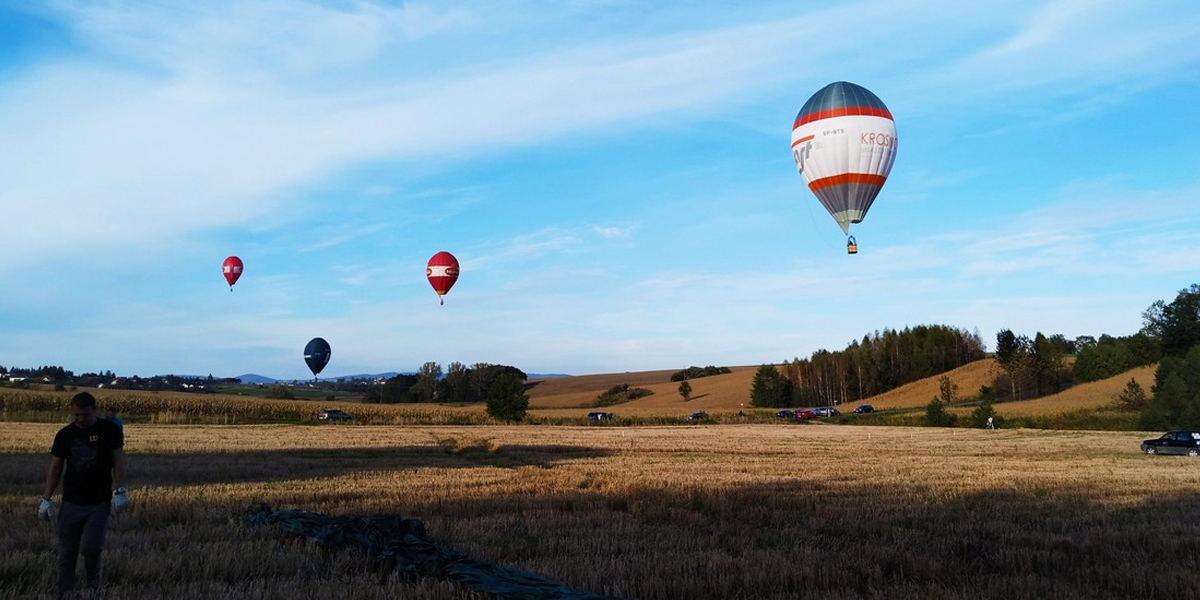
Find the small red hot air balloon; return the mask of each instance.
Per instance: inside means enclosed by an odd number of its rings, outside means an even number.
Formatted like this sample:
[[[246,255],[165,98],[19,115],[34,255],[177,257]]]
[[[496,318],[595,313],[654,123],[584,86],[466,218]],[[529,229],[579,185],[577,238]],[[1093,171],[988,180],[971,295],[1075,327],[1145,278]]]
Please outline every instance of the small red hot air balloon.
[[[230,291],[233,291],[233,286],[242,274],[243,270],[243,262],[238,256],[228,256],[225,260],[222,266],[222,271],[224,276],[230,287]]]
[[[449,252],[441,251],[430,258],[427,265],[427,277],[434,290],[439,295],[440,303],[444,305],[444,295],[449,292],[459,276],[459,264],[456,258]]]

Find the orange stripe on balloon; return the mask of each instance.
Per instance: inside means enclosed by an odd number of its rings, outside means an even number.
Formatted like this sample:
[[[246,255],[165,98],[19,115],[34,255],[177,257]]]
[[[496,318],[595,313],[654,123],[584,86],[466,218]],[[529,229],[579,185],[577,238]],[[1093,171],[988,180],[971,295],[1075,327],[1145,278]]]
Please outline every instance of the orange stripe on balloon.
[[[810,135],[799,139],[793,142],[791,145],[793,148],[800,144],[814,139],[815,135]]]
[[[793,128],[794,129],[804,124],[824,119],[845,116],[874,116],[894,120],[889,110],[879,108],[860,106],[854,107],[845,107],[814,112],[806,115],[798,116],[794,123]]]
[[[839,185],[854,183],[861,184],[870,184],[882,186],[887,179],[883,176],[871,174],[853,173],[849,173],[817,179],[807,184],[811,191],[816,191],[822,189]]]

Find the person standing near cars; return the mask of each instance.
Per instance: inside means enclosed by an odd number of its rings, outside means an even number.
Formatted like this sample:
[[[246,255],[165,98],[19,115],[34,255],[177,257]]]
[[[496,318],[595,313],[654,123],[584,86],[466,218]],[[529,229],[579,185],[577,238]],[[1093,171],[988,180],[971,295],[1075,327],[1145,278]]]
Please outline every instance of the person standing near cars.
[[[43,494],[37,513],[38,519],[50,521],[52,516],[52,497],[60,479],[63,484],[62,502],[58,520],[57,577],[60,596],[72,592],[75,588],[77,557],[83,555],[87,586],[95,588],[99,585],[101,551],[109,522],[109,501],[111,496],[113,509],[119,512],[130,506],[124,482],[123,429],[112,421],[97,418],[95,397],[85,391],[72,397],[70,404],[72,423],[59,430],[54,439],[51,451],[52,458],[46,475]]]

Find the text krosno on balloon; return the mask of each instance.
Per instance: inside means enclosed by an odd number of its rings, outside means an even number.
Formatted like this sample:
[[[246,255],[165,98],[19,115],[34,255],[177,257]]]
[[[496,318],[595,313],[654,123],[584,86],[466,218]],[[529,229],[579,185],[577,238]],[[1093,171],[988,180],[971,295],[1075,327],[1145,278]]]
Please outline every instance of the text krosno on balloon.
[[[875,145],[885,147],[893,147],[897,145],[898,141],[896,136],[885,134],[887,133],[865,132],[861,134],[860,143],[864,145]]]

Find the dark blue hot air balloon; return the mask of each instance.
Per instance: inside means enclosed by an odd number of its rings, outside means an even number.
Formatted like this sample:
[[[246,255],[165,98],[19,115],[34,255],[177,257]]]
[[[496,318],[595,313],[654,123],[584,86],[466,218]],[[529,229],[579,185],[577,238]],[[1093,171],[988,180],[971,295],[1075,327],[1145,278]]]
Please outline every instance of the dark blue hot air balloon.
[[[309,341],[305,347],[304,352],[304,360],[314,375],[315,378],[320,373],[330,360],[331,354],[331,349],[329,344],[322,337],[316,337]]]

